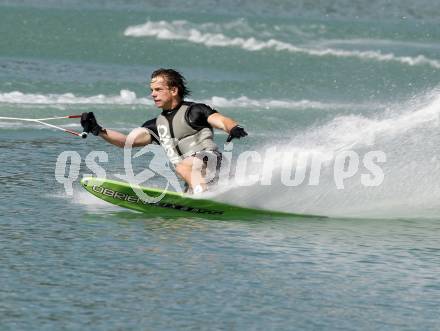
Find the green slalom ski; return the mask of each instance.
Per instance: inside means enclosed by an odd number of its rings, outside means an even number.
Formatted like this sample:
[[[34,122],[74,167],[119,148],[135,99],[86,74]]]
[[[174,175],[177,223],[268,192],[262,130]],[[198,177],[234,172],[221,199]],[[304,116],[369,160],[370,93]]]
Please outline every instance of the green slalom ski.
[[[265,210],[240,207],[207,199],[194,198],[184,194],[152,188],[137,186],[132,186],[137,190],[139,190],[152,198],[157,197],[163,194],[162,199],[153,203],[144,201],[128,183],[112,180],[88,177],[81,180],[82,186],[93,195],[112,204],[122,207],[146,213],[151,216],[172,217],[188,217],[197,216],[202,218],[227,219],[254,219],[260,217],[306,217],[312,215],[304,215]]]

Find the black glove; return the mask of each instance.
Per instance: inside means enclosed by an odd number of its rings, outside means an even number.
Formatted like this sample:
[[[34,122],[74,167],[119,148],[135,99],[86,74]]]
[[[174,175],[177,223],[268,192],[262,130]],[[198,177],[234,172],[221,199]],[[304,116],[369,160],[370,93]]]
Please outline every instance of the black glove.
[[[81,116],[81,126],[83,127],[84,131],[85,132],[90,133],[90,131],[93,135],[98,136],[101,131],[103,131],[102,127],[98,124],[95,117],[93,112],[83,112]]]
[[[228,143],[234,138],[235,138],[239,139],[248,135],[244,128],[238,125],[231,129],[228,137],[226,141]]]

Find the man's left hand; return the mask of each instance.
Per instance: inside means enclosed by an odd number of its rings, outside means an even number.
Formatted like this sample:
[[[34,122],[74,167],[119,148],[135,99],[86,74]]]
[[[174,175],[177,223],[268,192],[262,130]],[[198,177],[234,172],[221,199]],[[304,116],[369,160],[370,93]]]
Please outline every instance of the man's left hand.
[[[237,125],[231,129],[229,133],[229,135],[226,141],[228,144],[232,139],[236,138],[239,139],[248,135],[244,128],[238,125]]]

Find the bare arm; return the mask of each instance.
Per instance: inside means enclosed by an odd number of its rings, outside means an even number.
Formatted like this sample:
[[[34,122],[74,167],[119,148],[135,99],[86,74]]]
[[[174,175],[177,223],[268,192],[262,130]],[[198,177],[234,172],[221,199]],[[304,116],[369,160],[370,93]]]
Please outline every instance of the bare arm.
[[[95,116],[93,112],[82,112],[80,123],[83,128],[85,132],[91,132],[92,134],[101,136],[105,140],[110,143],[118,147],[124,148],[126,144],[132,147],[144,146],[152,142],[152,138],[149,132],[146,127],[140,127],[133,130],[127,136],[117,131],[109,129],[104,129],[98,124]],[[150,120],[145,123],[146,125],[154,120]]]
[[[237,125],[238,125],[238,123],[232,119],[223,115],[219,113],[214,113],[207,118],[208,123],[213,127],[219,129],[223,130],[228,133],[230,133],[230,130]]]
[[[132,130],[129,135],[125,135],[117,131],[109,129],[105,129],[105,131],[101,131],[99,135],[101,137],[108,142],[118,147],[124,148],[128,138],[129,140],[129,144],[132,140],[132,147],[138,147],[147,145],[152,142],[151,136],[146,128],[137,128]]]

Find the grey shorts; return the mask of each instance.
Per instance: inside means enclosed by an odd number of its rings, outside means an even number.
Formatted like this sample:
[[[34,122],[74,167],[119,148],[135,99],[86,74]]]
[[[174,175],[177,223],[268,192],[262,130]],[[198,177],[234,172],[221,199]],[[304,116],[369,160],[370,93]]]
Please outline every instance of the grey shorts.
[[[204,176],[209,176],[208,185],[215,185],[218,181],[223,159],[222,155],[219,151],[216,150],[212,151],[202,151],[194,153],[192,156],[202,160],[204,165],[202,171]]]

